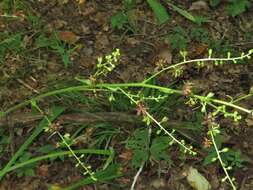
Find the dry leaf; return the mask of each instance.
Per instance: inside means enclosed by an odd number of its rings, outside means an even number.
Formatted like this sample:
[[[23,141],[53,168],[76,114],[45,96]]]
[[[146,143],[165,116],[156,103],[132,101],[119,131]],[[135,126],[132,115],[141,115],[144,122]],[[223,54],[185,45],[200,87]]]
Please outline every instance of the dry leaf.
[[[209,7],[206,1],[204,1],[200,0],[200,1],[193,2],[190,8],[188,9],[191,11],[195,10],[199,10],[204,11],[209,10]]]
[[[37,174],[42,177],[46,177],[48,174],[49,165],[44,164],[40,166],[39,166],[36,171]]]
[[[208,47],[208,45],[202,43],[198,44],[193,44],[193,48],[192,46],[189,54],[190,58],[192,58],[192,59],[197,57],[199,56],[203,56],[203,53],[204,55],[207,51]]]
[[[80,5],[86,3],[86,0],[76,0],[78,1],[78,5],[79,3]]]
[[[172,63],[172,55],[170,46],[166,43],[161,44],[157,45],[155,50],[154,53],[152,60],[152,63],[156,65],[155,70],[159,70],[163,68]]]
[[[211,185],[210,184],[203,175],[198,172],[198,170],[192,167],[189,167],[187,173],[187,180],[190,185],[196,190],[209,190],[211,189]]]
[[[129,150],[126,150],[126,151],[120,154],[119,157],[120,158],[127,162],[128,160],[129,162],[132,158],[133,154],[133,152]]]
[[[70,31],[62,31],[58,32],[58,33],[60,40],[61,40],[70,44],[73,44],[77,42],[80,38],[81,37],[79,37],[72,32]]]

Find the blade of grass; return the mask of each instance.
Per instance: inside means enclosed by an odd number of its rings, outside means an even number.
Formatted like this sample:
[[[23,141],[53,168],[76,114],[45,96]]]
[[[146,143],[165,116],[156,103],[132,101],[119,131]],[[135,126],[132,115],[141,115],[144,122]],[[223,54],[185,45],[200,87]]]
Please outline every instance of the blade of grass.
[[[167,4],[172,7],[174,11],[178,12],[178,13],[186,18],[191,21],[195,23],[197,22],[196,18],[191,14],[187,11],[178,7],[171,3],[167,1]]]
[[[61,190],[70,190],[77,189],[79,187],[90,184],[101,182],[106,182],[106,181],[114,179],[119,177],[123,175],[121,171],[120,172],[121,168],[118,164],[113,164],[115,165],[110,165],[107,169],[99,171],[94,174],[97,180],[98,181],[95,181],[90,177],[83,179],[72,184],[67,187],[66,187]]]
[[[154,12],[158,22],[158,24],[162,24],[170,19],[170,17],[163,5],[158,1],[156,0],[147,0],[147,1],[149,5],[152,9]]]
[[[56,152],[49,154],[32,158],[31,159],[15,165],[10,167],[6,170],[6,173],[17,169],[33,163],[52,158],[54,158],[67,155],[71,155],[71,151],[59,151],[61,152]],[[79,150],[74,150],[74,153],[77,154],[93,154],[104,155],[109,156],[109,157],[111,161],[111,156],[114,154],[112,150],[108,150],[92,149],[83,149]]]
[[[8,163],[6,164],[4,168],[0,170],[0,180],[2,179],[4,175],[8,172],[9,169],[23,153],[34,140],[49,124],[47,120],[45,119],[43,119],[35,129],[31,135],[29,137],[21,146],[18,150],[12,157]],[[51,115],[48,116],[48,117],[51,122],[57,118],[64,110],[64,108],[62,107],[53,107],[52,110]]]

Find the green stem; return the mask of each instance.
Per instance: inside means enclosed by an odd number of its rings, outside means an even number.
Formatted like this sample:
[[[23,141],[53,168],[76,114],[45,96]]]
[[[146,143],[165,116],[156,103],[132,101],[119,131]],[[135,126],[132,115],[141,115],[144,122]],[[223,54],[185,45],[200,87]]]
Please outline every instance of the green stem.
[[[210,133],[212,141],[213,144],[217,155],[219,161],[226,176],[226,179],[228,179],[230,184],[231,184],[231,185],[233,189],[234,190],[236,190],[236,188],[233,182],[228,173],[226,167],[225,169],[225,164],[223,162],[221,157],[217,146],[215,141],[213,131],[210,131]]]
[[[147,79],[142,82],[145,83],[146,83],[157,76],[166,71],[177,67],[183,65],[191,63],[201,62],[218,61],[227,61],[240,60],[246,58],[252,54],[253,52],[249,51],[248,54],[242,55],[244,56],[229,58],[208,58],[196,59],[184,61],[181,62],[164,68],[151,76]]]
[[[11,167],[6,170],[6,173],[17,169],[25,166],[29,164],[43,160],[67,155],[71,155],[72,154],[71,151],[63,151],[59,152],[53,153],[50,154],[37,157],[31,159],[23,162],[21,163],[15,164],[15,165]],[[74,150],[72,151],[76,154],[95,154],[106,155],[110,156],[112,153],[112,151],[110,150],[105,150],[87,149],[83,149],[79,150]]]
[[[150,88],[155,89],[168,94],[177,94],[181,95],[184,93],[180,90],[169,88],[156,85],[148,84],[142,82],[140,83],[114,83],[116,84],[105,83],[93,85],[83,85],[65,88],[57,90],[52,91],[44,94],[42,94],[29,100],[27,100],[10,108],[1,114],[0,118],[10,113],[19,108],[21,108],[30,104],[31,100],[33,100],[38,101],[46,97],[55,95],[68,92],[79,91],[87,91],[100,90],[104,88],[111,90],[113,89],[117,90],[117,88],[126,88],[133,87]],[[209,100],[214,103],[222,104],[236,109],[240,110],[249,114],[252,114],[252,111],[248,109],[241,107],[230,102],[228,102],[216,99],[210,98]],[[193,93],[192,97],[196,97],[198,99],[202,99],[205,97],[198,95],[194,95]]]

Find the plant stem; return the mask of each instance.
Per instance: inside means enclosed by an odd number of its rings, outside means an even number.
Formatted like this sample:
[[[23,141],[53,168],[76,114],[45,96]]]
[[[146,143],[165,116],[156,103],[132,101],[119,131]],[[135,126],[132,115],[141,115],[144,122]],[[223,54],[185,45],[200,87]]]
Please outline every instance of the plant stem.
[[[215,141],[213,132],[211,129],[210,133],[212,141],[213,144],[217,155],[219,161],[226,176],[226,179],[228,179],[230,184],[231,184],[231,185],[233,189],[234,190],[236,190],[236,188],[233,182],[228,173],[226,167],[225,169],[225,164],[223,162],[221,157],[217,146]]]

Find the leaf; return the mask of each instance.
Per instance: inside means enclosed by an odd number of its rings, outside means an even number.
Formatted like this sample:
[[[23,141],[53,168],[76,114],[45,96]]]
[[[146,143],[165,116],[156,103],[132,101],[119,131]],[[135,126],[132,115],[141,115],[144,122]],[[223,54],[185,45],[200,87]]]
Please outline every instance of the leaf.
[[[149,138],[148,129],[138,129],[140,130],[136,130],[133,137],[127,141],[127,145],[126,143],[127,148],[132,149],[133,151],[132,165],[136,168],[140,166],[142,163],[147,161],[149,156],[149,146],[148,141],[149,143]]]
[[[67,43],[72,44],[76,43],[80,38],[81,37],[79,37],[71,31],[59,31],[58,34],[59,39]]]
[[[210,5],[213,7],[215,7],[219,5],[221,1],[222,0],[209,0]]]
[[[148,150],[136,150],[135,149],[134,154],[132,158],[132,165],[135,169],[136,168],[140,167],[143,163],[144,162],[146,162],[148,160],[149,156]]]
[[[250,6],[250,2],[247,0],[232,0],[232,3],[229,5],[227,7],[229,14],[234,17],[246,11],[246,7],[247,8]]]
[[[198,0],[200,1],[193,2],[190,7],[189,10],[192,11],[198,10],[199,12],[199,10],[204,11],[208,11],[209,9],[207,2],[202,0]]]
[[[169,147],[169,143],[171,142],[171,138],[167,136],[159,136],[161,137],[156,137],[153,141],[150,150],[151,156],[157,161],[165,160],[166,162],[170,163],[172,162],[170,156],[168,154],[166,149]]]
[[[38,48],[41,48],[50,46],[50,42],[51,43],[47,37],[43,34],[41,35],[36,39],[35,43]]]
[[[154,12],[158,22],[158,24],[162,24],[169,20],[170,18],[170,17],[165,8],[159,1],[155,0],[147,0],[147,1],[149,5],[152,9]]]
[[[188,171],[187,172],[187,180],[190,185],[196,190],[209,190],[211,189],[211,185],[210,184],[203,175],[198,172],[198,170],[192,167],[189,167]]]
[[[203,165],[206,166],[213,163],[215,161],[213,160],[217,158],[217,154],[214,148],[212,148],[209,152],[207,156],[206,156],[204,160]]]
[[[170,34],[167,39],[168,39],[169,42],[173,50],[175,49],[180,50],[185,50],[187,48],[189,40],[187,39],[183,36],[177,33],[175,34]]]
[[[119,12],[113,16],[111,18],[111,27],[114,29],[123,29],[126,24],[128,23],[128,19],[126,15],[127,14],[125,14],[121,11]]]
[[[191,14],[187,11],[176,6],[174,4],[168,3],[173,9],[173,10],[177,12],[189,20],[196,23],[196,18]]]

